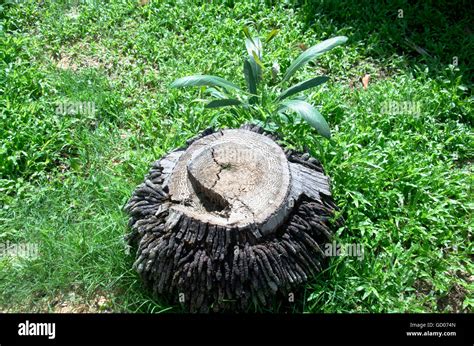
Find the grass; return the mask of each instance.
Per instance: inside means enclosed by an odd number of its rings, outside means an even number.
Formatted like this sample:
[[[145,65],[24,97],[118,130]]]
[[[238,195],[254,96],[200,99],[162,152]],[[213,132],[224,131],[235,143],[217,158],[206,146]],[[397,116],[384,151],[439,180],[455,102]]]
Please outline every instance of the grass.
[[[379,2],[338,1],[262,2],[152,1],[68,1],[23,1],[0,5],[0,242],[33,243],[39,246],[40,256],[35,259],[0,257],[0,311],[58,311],[60,306],[72,311],[156,312],[181,310],[149,296],[132,269],[133,256],[126,253],[122,237],[127,231],[127,218],[121,209],[148,169],[151,162],[208,126],[235,127],[251,119],[237,118],[226,110],[209,110],[191,101],[201,91],[168,89],[169,84],[178,77],[196,73],[215,74],[234,81],[245,54],[242,29],[245,24],[265,34],[274,28],[282,29],[265,52],[267,62],[279,61],[283,71],[301,51],[299,47],[338,35],[350,37],[346,45],[323,56],[296,76],[297,82],[324,72],[332,79],[309,96],[329,122],[334,141],[326,141],[301,121],[280,129],[285,141],[297,148],[305,147],[322,161],[332,180],[334,196],[346,219],[345,227],[337,231],[337,242],[364,244],[364,258],[334,257],[328,269],[307,283],[299,312],[429,312],[474,311],[473,284],[472,186],[473,134],[472,66],[468,62],[473,50],[471,2],[426,2],[410,6],[407,1]],[[95,102],[96,114],[59,115],[55,112],[59,103]],[[367,73],[372,77],[366,90],[358,80]],[[400,8],[405,18],[396,17]]]

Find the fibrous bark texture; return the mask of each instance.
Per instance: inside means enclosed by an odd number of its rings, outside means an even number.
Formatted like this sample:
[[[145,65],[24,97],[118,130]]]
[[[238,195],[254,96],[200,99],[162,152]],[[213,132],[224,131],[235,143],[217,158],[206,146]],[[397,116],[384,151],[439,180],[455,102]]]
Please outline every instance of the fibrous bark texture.
[[[337,208],[331,196],[329,182],[319,162],[308,154],[298,153],[278,146],[274,135],[265,132],[257,126],[245,125],[239,129],[214,130],[209,129],[187,142],[185,147],[175,150],[154,163],[144,182],[134,192],[126,207],[130,216],[128,242],[138,247],[135,266],[145,283],[158,295],[163,295],[183,304],[188,310],[204,312],[225,309],[244,310],[252,304],[268,305],[278,294],[287,294],[323,268],[325,263],[324,244],[330,242],[333,230],[341,225],[342,219],[333,220]]]

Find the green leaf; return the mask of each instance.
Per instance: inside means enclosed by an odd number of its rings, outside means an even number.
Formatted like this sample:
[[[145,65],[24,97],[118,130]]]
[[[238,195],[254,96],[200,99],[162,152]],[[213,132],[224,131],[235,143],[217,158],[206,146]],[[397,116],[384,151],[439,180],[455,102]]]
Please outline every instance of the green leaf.
[[[247,38],[245,41],[246,48],[249,56],[249,62],[254,72],[256,84],[258,84],[262,74],[261,69],[263,65],[261,61],[262,51],[262,45],[260,39],[257,37],[253,38]]]
[[[193,86],[219,86],[225,88],[230,88],[240,90],[238,86],[222,78],[216,76],[206,75],[194,75],[180,78],[174,81],[171,85],[172,88],[184,87]]]
[[[255,52],[252,52],[252,56],[256,63],[257,63],[259,67],[263,69],[264,68],[263,64],[258,56]]]
[[[372,293],[370,289],[366,291],[365,292],[362,297],[362,300],[364,300]]]
[[[343,36],[339,36],[323,41],[316,45],[311,47],[305,51],[296,59],[293,62],[287,70],[283,78],[283,82],[287,80],[299,69],[307,63],[322,54],[328,51],[336,46],[344,43],[347,41],[347,37]]]
[[[249,29],[247,26],[244,26],[243,30],[245,37],[250,39],[251,37]]]
[[[257,74],[258,72],[256,66],[252,66],[252,65],[249,58],[244,61],[244,74],[247,84],[248,89],[251,94],[256,95],[257,93],[257,82],[258,78]],[[255,96],[251,96],[249,100],[249,104],[253,104],[257,101]]]
[[[224,93],[217,89],[213,87],[208,87],[206,91],[212,96],[219,99],[224,99],[228,97],[224,94]]]
[[[281,30],[277,29],[273,29],[268,35],[265,40],[265,43],[267,43],[271,41],[278,33]]]
[[[253,56],[254,51],[257,55],[260,60],[262,57],[262,44],[260,38],[256,37],[252,38],[246,38],[245,43],[247,51],[249,55],[249,56]]]
[[[284,91],[278,96],[277,100],[281,100],[297,93],[308,89],[317,86],[326,82],[329,78],[326,76],[320,76],[305,81],[297,84],[289,88]]]
[[[218,100],[214,100],[208,103],[205,107],[206,108],[216,108],[228,106],[232,106],[243,105],[242,102],[236,99],[220,99]]]
[[[280,112],[279,115],[281,121],[287,124],[289,121],[288,117],[282,112]]]
[[[256,82],[257,85],[260,80],[261,80],[262,72],[261,73],[261,68],[254,58],[253,56],[248,58],[250,65],[255,76]]]
[[[330,139],[331,136],[329,127],[326,121],[319,111],[315,109],[312,105],[304,101],[296,100],[286,100],[281,102],[281,106],[277,112],[283,112],[288,109],[295,112],[299,115],[313,127],[318,131],[318,133],[327,138]]]

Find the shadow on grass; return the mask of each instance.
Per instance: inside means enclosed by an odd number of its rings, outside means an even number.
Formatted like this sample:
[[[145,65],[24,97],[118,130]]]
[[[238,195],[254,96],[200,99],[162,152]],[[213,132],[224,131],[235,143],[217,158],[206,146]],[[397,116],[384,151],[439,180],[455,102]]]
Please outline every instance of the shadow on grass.
[[[457,66],[462,77],[462,83],[472,86],[474,71],[470,58],[474,52],[473,25],[474,3],[468,0],[456,1],[426,1],[410,2],[405,0],[385,1],[362,1],[346,0],[338,1],[305,0],[295,2],[295,6],[299,9],[307,30],[315,25],[342,31],[354,42],[364,43],[366,55],[384,61],[389,61],[393,55],[403,56],[408,70],[413,71],[429,69],[429,74],[433,76],[441,76],[449,65]]]

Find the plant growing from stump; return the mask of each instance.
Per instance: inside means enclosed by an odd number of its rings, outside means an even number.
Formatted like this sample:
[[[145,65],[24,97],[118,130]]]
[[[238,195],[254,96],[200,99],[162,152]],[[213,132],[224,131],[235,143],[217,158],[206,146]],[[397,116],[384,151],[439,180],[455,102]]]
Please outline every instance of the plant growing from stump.
[[[266,68],[263,62],[263,43],[259,37],[251,37],[247,28],[243,30],[246,36],[245,43],[248,55],[244,61],[243,70],[247,91],[244,90],[237,85],[220,77],[211,75],[193,75],[180,78],[176,80],[170,86],[174,88],[193,86],[203,86],[208,87],[207,91],[214,99],[206,104],[205,108],[234,107],[239,108],[245,112],[250,112],[252,117],[268,123],[269,121],[277,124],[281,122],[288,123],[287,113],[293,112],[300,116],[314,128],[321,135],[329,139],[331,135],[328,123],[317,109],[296,95],[304,91],[318,86],[330,79],[326,76],[317,76],[296,84],[289,86],[290,81],[296,72],[309,62],[335,47],[346,42],[348,37],[338,36],[321,42],[307,49],[294,60],[287,69],[280,81],[269,89],[262,86],[262,70]],[[272,67],[272,80],[277,79],[279,74],[279,65],[275,63]],[[278,31],[274,29],[266,38],[264,42],[268,43],[274,38]]]
[[[202,311],[230,309],[246,310],[259,305],[270,306],[275,298],[284,299],[325,266],[326,260],[322,247],[330,241],[335,227],[342,226],[342,220],[334,218],[337,208],[331,195],[329,180],[318,160],[305,153],[297,152],[283,146],[276,135],[258,126],[247,124],[238,129],[206,130],[155,162],[145,180],[134,192],[126,207],[130,217],[131,232],[128,237],[130,243],[137,246],[135,266],[141,277],[155,294],[166,296],[191,311]],[[230,106],[237,106],[232,110],[248,112],[264,121],[286,119],[284,112],[293,111],[307,121],[322,135],[329,138],[330,132],[327,123],[318,111],[304,100],[289,97],[327,81],[327,77],[322,76],[282,89],[296,71],[309,61],[335,46],[346,41],[346,37],[337,37],[323,42],[305,51],[290,65],[279,84],[273,88],[274,93],[267,94],[264,87],[258,95],[262,72],[262,44],[260,38],[252,38],[247,34],[246,44],[249,55],[243,64],[248,91],[241,90],[237,85],[216,76],[191,76],[178,79],[173,83],[173,87],[194,86],[207,86],[210,93],[217,98],[206,104],[208,108]],[[268,42],[277,32],[273,31],[266,40]]]

